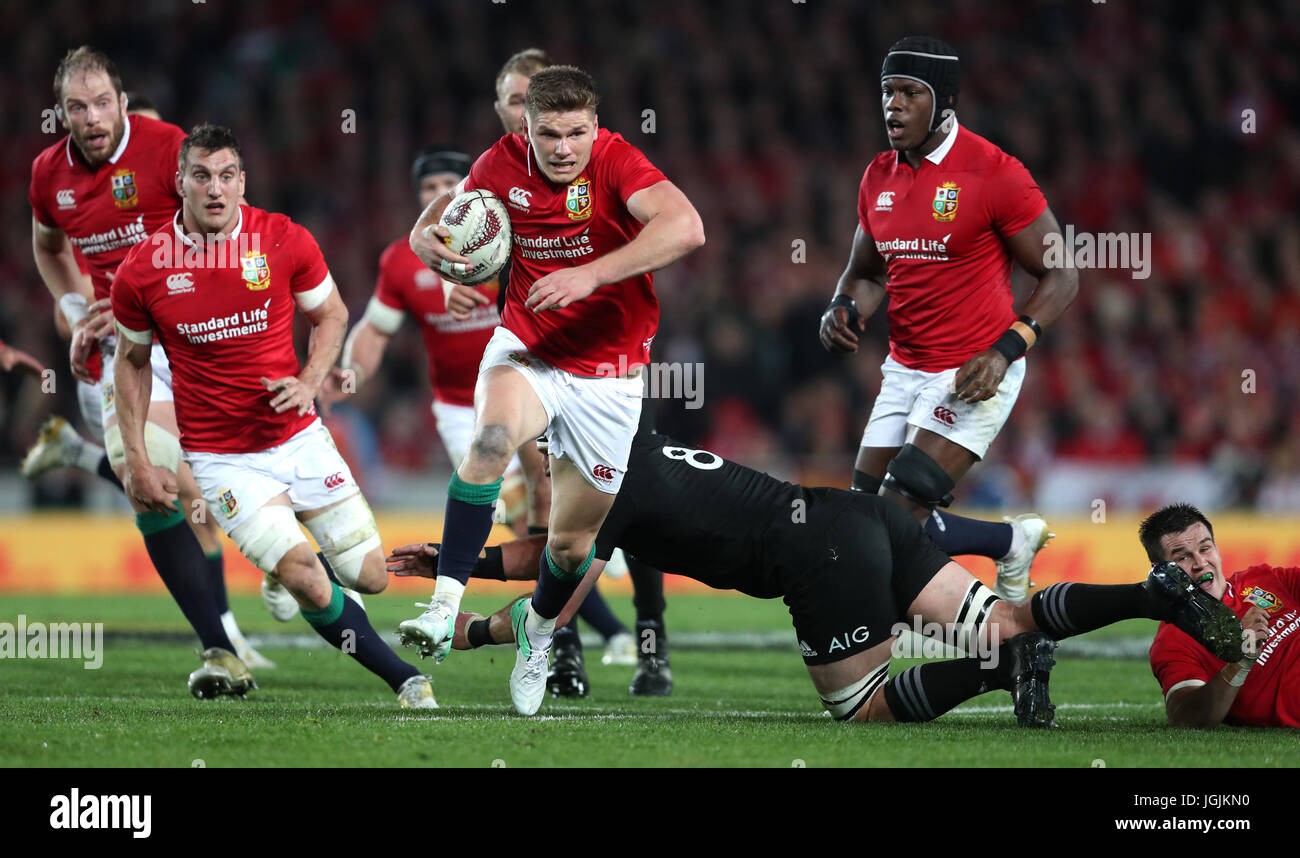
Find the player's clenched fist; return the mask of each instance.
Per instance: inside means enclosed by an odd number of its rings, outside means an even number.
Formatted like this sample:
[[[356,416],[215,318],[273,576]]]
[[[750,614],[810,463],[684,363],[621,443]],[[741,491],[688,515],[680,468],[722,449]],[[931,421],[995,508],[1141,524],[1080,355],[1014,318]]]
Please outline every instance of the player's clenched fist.
[[[299,416],[305,415],[312,406],[317,391],[293,375],[273,380],[263,377],[259,380],[268,390],[276,394],[269,403],[276,413],[283,413],[295,407]]]
[[[444,295],[447,309],[453,318],[462,321],[468,319],[476,307],[490,303],[490,299],[485,295],[474,288],[450,281],[444,284]]]
[[[1006,357],[994,348],[989,348],[973,357],[961,366],[954,377],[954,393],[959,400],[972,403],[991,399],[996,393],[1009,365]]]
[[[534,283],[524,304],[535,312],[564,308],[589,296],[599,285],[594,275],[583,267],[561,269],[546,275]]]
[[[822,345],[827,351],[842,353],[847,352],[851,353],[856,352],[858,344],[857,333],[865,330],[866,320],[860,316],[853,301],[843,301],[842,296],[836,298],[821,316],[819,334]]]
[[[1241,619],[1243,631],[1243,642],[1242,646],[1244,659],[1253,662],[1258,658],[1269,636],[1268,625],[1269,616],[1267,611],[1257,606],[1252,606]]]
[[[123,484],[125,492],[129,500],[152,511],[165,514],[177,512],[178,485],[176,475],[168,469],[146,463],[127,467]]]

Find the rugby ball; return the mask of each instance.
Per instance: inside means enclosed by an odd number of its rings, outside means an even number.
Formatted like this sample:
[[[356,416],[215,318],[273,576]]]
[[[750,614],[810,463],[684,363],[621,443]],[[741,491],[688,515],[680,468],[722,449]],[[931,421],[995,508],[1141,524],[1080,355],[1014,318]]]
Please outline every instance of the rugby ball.
[[[478,285],[494,279],[510,257],[512,242],[511,223],[505,206],[497,196],[486,190],[477,189],[464,192],[453,199],[444,211],[438,223],[449,232],[449,238],[442,239],[450,249],[468,258],[472,267],[463,275],[457,275],[453,278],[464,285]]]

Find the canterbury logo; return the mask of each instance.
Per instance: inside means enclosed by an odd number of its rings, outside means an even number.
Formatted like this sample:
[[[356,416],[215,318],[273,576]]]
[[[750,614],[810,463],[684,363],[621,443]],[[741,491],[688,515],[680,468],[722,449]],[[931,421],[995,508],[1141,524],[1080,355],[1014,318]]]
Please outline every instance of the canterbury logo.
[[[605,465],[595,465],[592,469],[592,473],[595,478],[602,482],[609,482],[614,478],[615,474],[614,470],[610,467]]]
[[[346,480],[340,471],[325,478],[324,484],[327,489],[332,490],[341,487],[346,483]]]
[[[70,189],[57,190],[56,197],[57,204],[61,207],[71,207],[75,206],[75,202],[74,195],[75,191]]]
[[[886,191],[879,194],[876,201],[876,210],[891,210],[895,191]]]
[[[176,273],[168,276],[166,282],[167,289],[169,294],[176,294],[192,292],[194,289],[194,284],[189,273]]]
[[[955,424],[956,415],[954,411],[945,407],[939,406],[934,409],[933,416],[936,420],[947,425],[951,426]]]
[[[527,209],[530,208],[530,192],[516,186],[511,188],[508,193],[508,198],[509,202],[521,208]]]

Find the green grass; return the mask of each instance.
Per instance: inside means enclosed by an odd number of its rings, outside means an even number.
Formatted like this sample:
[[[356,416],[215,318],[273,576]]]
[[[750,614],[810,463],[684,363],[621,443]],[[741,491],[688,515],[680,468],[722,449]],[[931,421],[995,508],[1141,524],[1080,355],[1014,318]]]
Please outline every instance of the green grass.
[[[1158,689],[1144,660],[1062,658],[1051,679],[1061,730],[1035,733],[1015,728],[1005,691],[983,696],[930,725],[840,725],[825,716],[794,647],[787,651],[673,650],[674,695],[665,699],[633,699],[625,691],[633,669],[599,665],[599,650],[588,649],[593,694],[584,701],[546,701],[538,718],[512,715],[505,687],[514,651],[505,647],[455,654],[432,671],[440,711],[403,713],[387,687],[331,648],[264,650],[280,667],[259,674],[260,689],[244,700],[195,701],[185,691],[185,676],[197,664],[191,644],[112,637],[99,670],[84,670],[80,661],[26,660],[0,661],[0,764],[7,766],[192,766],[197,759],[209,766],[491,766],[496,759],[509,766],[790,766],[800,759],[808,766],[1088,766],[1100,758],[1108,766],[1235,766],[1247,758],[1256,766],[1300,765],[1300,733],[1222,728],[1209,735],[1166,728]],[[110,635],[131,631],[182,632],[184,622],[166,597],[62,597],[6,595],[0,598],[0,621],[103,621]],[[789,629],[784,605],[727,596],[673,596],[668,614],[669,632]],[[276,624],[254,598],[237,598],[234,607],[247,633],[311,633],[305,623]],[[390,630],[414,611],[406,598],[387,596],[367,600],[376,628]],[[1153,624],[1138,621],[1096,634],[1115,636],[1151,634]],[[468,598],[465,607],[486,612],[505,601]],[[618,610],[629,600],[612,599]]]

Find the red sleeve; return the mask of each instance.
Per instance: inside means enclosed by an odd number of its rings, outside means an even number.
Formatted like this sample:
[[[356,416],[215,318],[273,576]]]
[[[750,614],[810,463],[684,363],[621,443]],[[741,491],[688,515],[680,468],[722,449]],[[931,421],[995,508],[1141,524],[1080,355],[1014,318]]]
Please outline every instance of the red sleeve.
[[[1187,635],[1172,625],[1162,623],[1154,639],[1149,656],[1152,670],[1165,696],[1177,684],[1190,680],[1209,681],[1221,666],[1221,662],[1216,666],[1214,657]]]
[[[116,322],[128,330],[141,333],[152,331],[154,325],[150,312],[144,304],[141,284],[136,275],[135,267],[127,263],[135,256],[134,250],[119,267],[111,285],[110,294],[112,309]]]
[[[1292,599],[1296,602],[1300,602],[1300,567],[1275,567],[1272,571],[1276,577],[1280,579],[1286,586]]]
[[[32,177],[29,189],[29,200],[35,219],[44,226],[58,229],[57,224],[45,206],[44,195],[39,173],[40,157],[32,162]]]
[[[622,139],[612,140],[603,157],[607,184],[625,204],[630,196],[640,190],[666,180],[664,174],[657,168],[634,146]]]
[[[176,189],[175,176],[179,169],[179,154],[182,143],[188,137],[187,133],[178,127],[168,125],[172,132],[167,146],[161,147],[162,157],[159,173],[166,193],[176,200],[178,206],[183,203]]]
[[[987,195],[991,225],[1001,236],[1013,236],[1029,225],[1047,209],[1047,203],[1037,183],[1020,161],[1010,156],[1006,156],[988,183]]]
[[[858,198],[858,212],[859,222],[865,234],[871,235],[871,232],[868,219],[868,178],[870,166],[864,173],[860,183]]]
[[[481,188],[491,192],[499,197],[503,197],[497,190],[491,179],[496,158],[498,153],[509,138],[508,134],[479,156],[472,166],[465,180],[465,191]]]
[[[291,223],[289,229],[289,239],[295,246],[297,263],[291,279],[291,290],[295,292],[303,292],[314,288],[323,282],[329,271],[316,240],[305,228],[295,223]]]
[[[403,312],[409,312],[405,295],[398,284],[397,279],[393,276],[394,260],[400,247],[390,246],[380,257],[378,274],[374,292],[374,297],[387,306]]]

